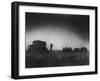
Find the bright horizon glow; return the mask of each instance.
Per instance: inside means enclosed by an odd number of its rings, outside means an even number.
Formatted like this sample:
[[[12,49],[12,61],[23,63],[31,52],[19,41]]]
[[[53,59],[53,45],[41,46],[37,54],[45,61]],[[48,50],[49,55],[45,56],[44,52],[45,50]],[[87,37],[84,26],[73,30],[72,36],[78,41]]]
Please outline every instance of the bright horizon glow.
[[[65,30],[67,29],[63,29],[60,27],[56,27],[50,26],[52,27],[42,26],[44,27],[39,27],[36,29],[31,30],[28,32],[26,32],[26,49],[29,48],[27,47],[33,43],[31,42],[37,40],[46,41],[47,45],[47,48],[50,49],[50,45],[52,42],[53,46],[53,50],[62,50],[64,46],[65,47],[71,47],[72,49],[76,48],[85,47],[89,50],[89,42],[85,40],[84,40],[77,34],[72,31],[72,30],[69,29]]]

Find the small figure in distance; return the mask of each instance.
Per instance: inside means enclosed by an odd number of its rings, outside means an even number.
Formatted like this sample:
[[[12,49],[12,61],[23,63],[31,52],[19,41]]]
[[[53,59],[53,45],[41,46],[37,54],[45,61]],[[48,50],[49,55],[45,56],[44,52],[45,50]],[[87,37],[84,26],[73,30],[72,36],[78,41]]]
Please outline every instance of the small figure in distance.
[[[52,51],[53,45],[51,42],[50,47],[50,51]]]

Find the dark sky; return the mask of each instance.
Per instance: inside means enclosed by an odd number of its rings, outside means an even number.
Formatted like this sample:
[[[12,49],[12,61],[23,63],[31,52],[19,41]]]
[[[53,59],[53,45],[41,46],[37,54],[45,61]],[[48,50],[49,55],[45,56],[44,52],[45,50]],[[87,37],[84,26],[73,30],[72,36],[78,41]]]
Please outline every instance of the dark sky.
[[[54,42],[54,43],[58,41],[58,42],[61,42],[62,39],[62,42],[65,42],[66,41],[66,44],[63,44],[62,46],[61,43],[60,43],[60,45],[58,45],[58,47],[61,45],[62,47],[64,47],[64,45],[71,47],[71,44],[74,44],[74,43],[81,42],[79,43],[80,45],[72,45],[73,48],[75,48],[75,46],[78,47],[79,46],[79,47],[82,47],[82,45],[84,46],[86,42],[86,45],[88,45],[88,46],[86,46],[88,48],[89,47],[89,16],[88,15],[71,15],[71,14],[46,14],[46,13],[44,14],[44,13],[30,13],[28,12],[28,13],[26,13],[26,47],[27,45],[31,44],[32,40],[36,40],[36,39],[39,39],[39,36],[40,36],[40,40],[43,40],[43,39],[41,39],[41,36],[44,38],[45,41],[47,41],[49,44],[50,42]],[[44,36],[44,34],[50,33],[48,35],[45,35],[45,37],[43,37]],[[58,38],[56,38],[56,40],[54,39],[54,37],[58,37]],[[38,37],[35,37],[35,35],[38,36]],[[75,41],[71,41],[74,40],[75,37]],[[55,44],[56,45],[55,48],[56,48],[57,44]],[[68,40],[69,42],[67,42]],[[70,42],[70,44],[68,44]],[[82,43],[81,45],[80,43]],[[50,39],[49,36],[50,36]],[[52,41],[49,40],[52,40]],[[39,32],[37,33],[37,32]],[[42,32],[44,32],[42,33]],[[39,34],[37,35],[37,34]],[[54,35],[56,35],[54,36]],[[64,37],[62,38],[62,37]],[[56,41],[56,40],[58,40]],[[79,41],[79,40],[81,40]],[[84,41],[82,42],[82,41]],[[59,37],[58,36],[59,36]],[[76,37],[75,36],[76,36]],[[61,38],[60,38],[61,37]],[[73,39],[72,38],[73,38]],[[54,41],[55,40],[55,41]],[[83,44],[84,44],[84,45]],[[74,46],[74,47],[73,47]],[[58,48],[59,49],[59,48]]]

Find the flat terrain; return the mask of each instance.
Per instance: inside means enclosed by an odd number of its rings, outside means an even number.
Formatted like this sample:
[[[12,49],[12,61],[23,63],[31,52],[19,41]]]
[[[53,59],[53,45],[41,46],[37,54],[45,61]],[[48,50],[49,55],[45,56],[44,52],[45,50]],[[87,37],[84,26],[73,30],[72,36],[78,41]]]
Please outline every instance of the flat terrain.
[[[48,52],[50,53],[35,53],[37,52],[33,53],[26,53],[25,67],[28,68],[34,68],[39,67],[37,68],[42,67],[54,67],[58,66],[56,67],[61,66],[76,66],[89,65],[89,52],[64,52],[57,50],[53,51]]]

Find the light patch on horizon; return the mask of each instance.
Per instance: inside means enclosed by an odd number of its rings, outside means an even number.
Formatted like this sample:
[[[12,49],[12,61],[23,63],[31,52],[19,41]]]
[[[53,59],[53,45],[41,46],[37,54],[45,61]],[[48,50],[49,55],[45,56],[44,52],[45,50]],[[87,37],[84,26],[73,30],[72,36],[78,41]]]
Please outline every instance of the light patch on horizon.
[[[26,31],[26,50],[30,44],[31,45],[33,41],[37,40],[46,41],[47,45],[47,48],[50,49],[50,45],[52,42],[53,46],[53,50],[60,50],[64,47],[71,47],[72,49],[77,48],[83,47],[87,47],[88,50],[89,48],[89,42],[85,40],[84,40],[79,36],[77,36],[79,35],[71,30],[67,29],[66,29],[59,27],[52,27],[54,26],[50,27],[45,26],[41,27],[36,28],[38,29],[29,30],[31,31]]]

